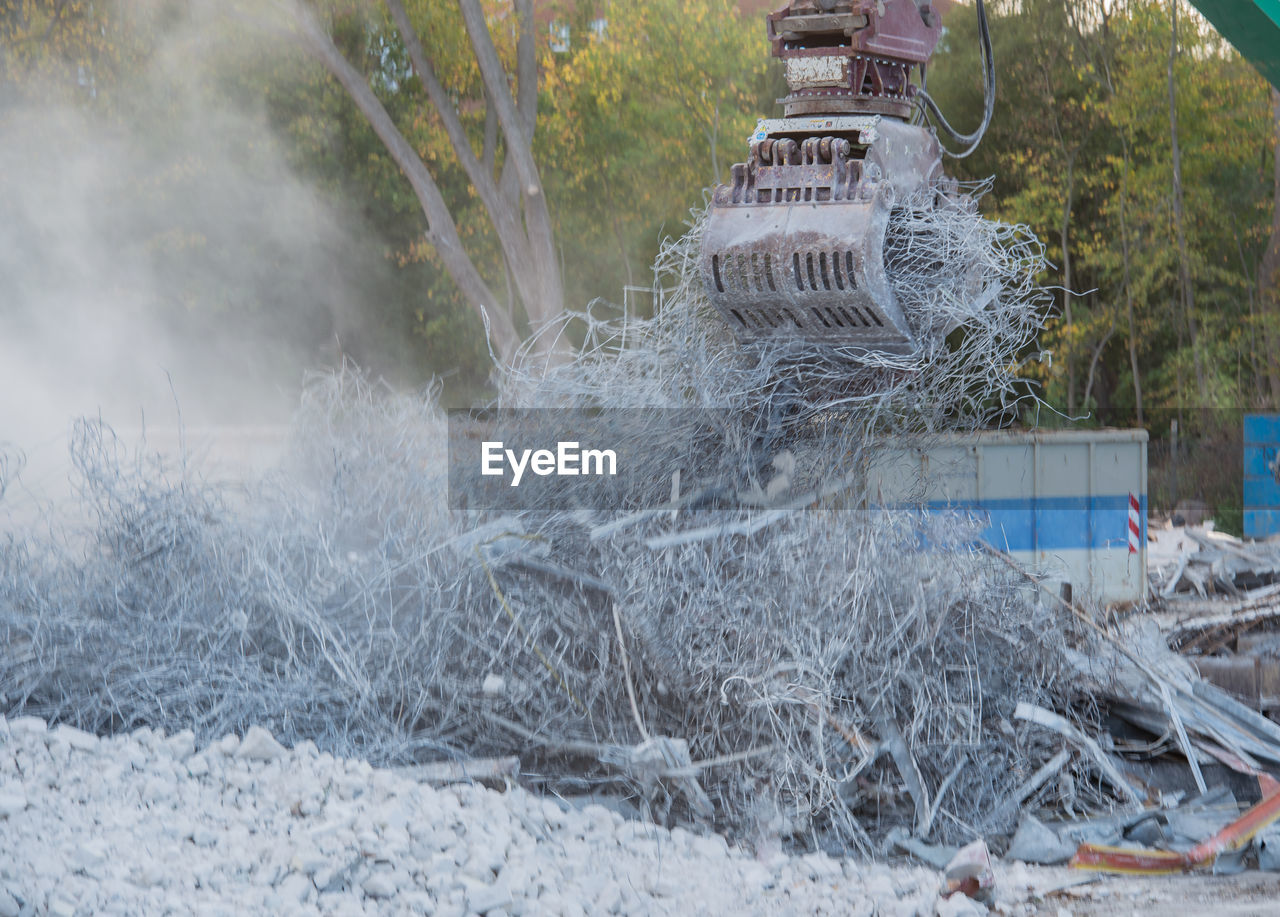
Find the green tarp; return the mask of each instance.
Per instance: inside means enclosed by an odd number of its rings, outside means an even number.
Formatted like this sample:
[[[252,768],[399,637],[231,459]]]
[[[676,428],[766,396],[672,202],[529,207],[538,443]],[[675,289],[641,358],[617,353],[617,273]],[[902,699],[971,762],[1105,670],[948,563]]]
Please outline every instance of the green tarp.
[[[1280,0],[1192,0],[1193,4],[1226,39],[1275,87],[1280,88]]]

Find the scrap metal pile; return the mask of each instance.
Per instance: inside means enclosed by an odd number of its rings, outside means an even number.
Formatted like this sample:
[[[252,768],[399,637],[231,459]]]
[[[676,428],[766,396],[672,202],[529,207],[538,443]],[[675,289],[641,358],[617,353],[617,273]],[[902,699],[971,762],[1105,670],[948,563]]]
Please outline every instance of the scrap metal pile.
[[[622,510],[450,511],[445,495],[445,420],[433,393],[398,395],[350,372],[315,379],[307,390],[286,463],[268,478],[228,489],[203,480],[194,468],[125,449],[100,422],[81,423],[73,451],[83,503],[42,531],[10,532],[0,556],[0,690],[6,715],[29,713],[103,734],[143,725],[210,738],[264,724],[289,744],[308,739],[333,752],[397,764],[516,755],[521,780],[563,791],[606,790],[664,820],[708,821],[748,842],[937,855],[931,844],[1000,839],[1028,820],[1120,814],[1125,838],[1146,821],[1168,827],[1174,792],[1132,762],[1153,751],[1188,751],[1213,792],[1211,760],[1263,771],[1280,760],[1280,737],[1206,685],[1159,644],[1101,628],[1092,615],[1028,586],[1026,574],[976,543],[977,523],[962,517],[872,510],[855,470],[880,434],[926,443],[940,430],[981,427],[1018,398],[1017,365],[1046,304],[1032,280],[1041,263],[1033,239],[962,208],[929,212],[933,231],[964,247],[1003,293],[964,327],[955,359],[920,363],[912,373],[855,375],[794,342],[743,346],[715,316],[698,277],[701,223],[662,253],[660,307],[652,320],[576,317],[587,341],[575,359],[551,369],[506,368],[497,404],[660,409],[667,421],[697,407],[719,418],[716,438],[693,441],[679,488],[662,476],[644,501]],[[962,298],[924,258],[895,279],[911,295]],[[1145,740],[1102,725],[1124,702]],[[824,385],[789,385],[799,371]]]
[[[1275,710],[1242,685],[1237,666],[1212,665],[1218,658],[1196,654],[1197,645],[1222,644],[1233,630],[1248,630],[1258,618],[1228,611],[1170,622],[1169,611],[1154,614],[1146,610],[1110,631],[1092,625],[1106,639],[1088,655],[1073,653],[1076,682],[1105,711],[1104,728],[1094,739],[1079,736],[1127,802],[1108,815],[1050,821],[1025,811],[1006,854],[1033,863],[1068,863],[1085,870],[1150,873],[1195,871],[1238,872],[1250,866],[1280,871],[1280,783],[1274,776],[1280,764],[1280,726],[1262,713]],[[1023,713],[1049,726],[1055,714],[1023,708]],[[1250,659],[1247,666],[1252,675],[1257,661]]]
[[[582,315],[591,339],[576,359],[545,373],[507,371],[499,404],[659,407],[714,407],[721,438],[701,445],[674,500],[669,479],[654,481],[654,502],[620,511],[450,512],[445,498],[444,418],[433,397],[396,394],[351,373],[316,378],[307,390],[287,462],[269,478],[229,490],[120,445],[100,423],[81,424],[74,452],[84,500],[77,525],[11,536],[0,555],[0,687],[6,714],[32,713],[101,733],[147,725],[173,732],[193,727],[203,741],[263,723],[289,744],[310,738],[326,750],[397,764],[450,760],[473,774],[477,757],[518,756],[493,770],[562,791],[604,790],[670,821],[709,821],[749,842],[950,855],[935,845],[1014,836],[1014,852],[1043,859],[1044,838],[1057,838],[1054,857],[1074,853],[1077,841],[1152,840],[1154,829],[1198,833],[1170,804],[1198,800],[1198,789],[1180,797],[1136,759],[1189,748],[1210,793],[1189,814],[1235,815],[1216,788],[1212,761],[1261,771],[1280,761],[1280,735],[1204,683],[1157,639],[1103,629],[1090,614],[1027,586],[1027,575],[976,544],[976,525],[962,517],[862,511],[856,459],[882,430],[925,443],[948,417],[975,426],[1002,410],[998,387],[981,403],[945,361],[873,392],[852,389],[801,403],[778,382],[795,348],[741,348],[701,296],[697,232],[665,249],[663,303],[654,320],[611,323]],[[985,325],[972,339],[1006,342],[992,379],[1014,392],[1018,334]],[[772,415],[787,418],[774,449],[795,450],[784,487],[758,436]],[[1009,270],[1001,285],[1013,290],[1037,264],[1004,251],[985,262]],[[1103,725],[1102,706],[1114,716],[1122,703],[1146,739]],[[1002,307],[1029,328],[1035,297]],[[957,237],[985,240],[1013,231],[968,226]],[[698,506],[680,496],[711,489],[717,502]]]
[[[1013,717],[1019,702],[1061,707],[1070,689],[1061,672],[1072,620],[1024,588],[1021,574],[976,547],[968,519],[865,512],[856,472],[867,443],[882,432],[925,437],[949,426],[977,427],[1017,400],[1017,366],[1047,304],[1033,280],[1042,263],[1034,238],[961,207],[901,217],[919,221],[984,268],[983,285],[1001,291],[969,326],[956,360],[939,359],[871,385],[797,345],[741,347],[709,307],[697,270],[701,226],[663,251],[661,305],[653,320],[578,318],[588,338],[576,359],[547,371],[508,368],[500,378],[499,406],[592,406],[707,409],[720,420],[716,440],[693,443],[680,494],[716,489],[714,504],[672,501],[670,479],[654,480],[652,502],[616,512],[450,512],[446,502],[444,417],[433,398],[391,393],[350,372],[316,379],[306,392],[289,459],[277,475],[228,491],[202,481],[193,469],[130,453],[99,422],[81,424],[74,451],[86,524],[12,536],[0,555],[0,688],[6,713],[27,712],[99,733],[145,725],[213,737],[261,723],[290,743],[310,737],[326,750],[394,763],[518,754],[526,779],[571,789],[612,786],[660,817],[709,819],[748,838],[861,847],[903,823],[922,837],[951,840],[1012,828],[1026,777],[1062,751],[1056,733]],[[923,256],[895,276],[903,295],[963,299]],[[1067,767],[1083,805],[1108,806],[1111,795],[1090,758],[1074,756]],[[793,446],[790,480],[779,487],[774,457]],[[797,370],[828,384],[792,386]],[[1050,781],[1029,795],[1050,798],[1059,791]]]
[[[1198,526],[1179,526],[1153,530],[1153,543],[1149,550],[1153,592],[1166,599],[1176,595],[1227,596],[1246,601],[1259,599],[1276,593],[1265,589],[1280,580],[1280,539],[1258,542],[1245,542],[1226,533],[1215,531],[1211,523]]]

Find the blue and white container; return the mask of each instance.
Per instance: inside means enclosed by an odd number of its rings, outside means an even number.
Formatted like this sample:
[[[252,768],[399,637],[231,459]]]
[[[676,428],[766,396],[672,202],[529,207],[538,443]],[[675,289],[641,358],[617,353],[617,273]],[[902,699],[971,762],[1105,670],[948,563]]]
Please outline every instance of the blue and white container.
[[[1244,416],[1244,481],[1243,486],[1244,520],[1244,535],[1260,539],[1280,535],[1280,414],[1249,414]]]
[[[873,462],[869,478],[871,500],[882,506],[913,504],[935,510],[952,509],[971,511],[987,522],[982,538],[1051,582],[1070,583],[1076,597],[1087,595],[1106,603],[1141,602],[1146,591],[1147,493],[1147,434],[1145,430],[1075,430],[1030,432],[993,431],[973,435],[936,437],[922,448],[887,451]]]

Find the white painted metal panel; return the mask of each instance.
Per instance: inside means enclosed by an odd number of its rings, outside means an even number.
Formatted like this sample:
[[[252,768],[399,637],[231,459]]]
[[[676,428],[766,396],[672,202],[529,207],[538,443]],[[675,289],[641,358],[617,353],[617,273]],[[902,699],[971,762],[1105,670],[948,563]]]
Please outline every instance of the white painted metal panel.
[[[1089,430],[1085,431],[989,432],[964,437],[942,436],[919,448],[905,450],[888,445],[872,464],[869,480],[871,499],[882,506],[923,505],[934,510],[951,509],[976,513],[988,523],[982,538],[1050,580],[1070,583],[1074,591],[1109,603],[1142,601],[1146,588],[1147,439],[1144,430]],[[1140,535],[1131,553],[1128,525],[1130,497],[1139,503]]]

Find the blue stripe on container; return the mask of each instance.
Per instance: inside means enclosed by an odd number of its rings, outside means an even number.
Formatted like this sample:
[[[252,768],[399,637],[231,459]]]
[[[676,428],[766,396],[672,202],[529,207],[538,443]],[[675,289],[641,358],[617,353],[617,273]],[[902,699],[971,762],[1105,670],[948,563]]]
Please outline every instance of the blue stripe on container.
[[[1248,444],[1253,443],[1280,443],[1280,414],[1245,414],[1243,424],[1244,443]]]
[[[1111,495],[998,499],[985,501],[931,502],[926,507],[933,511],[948,510],[970,512],[988,522],[981,537],[992,546],[1008,551],[1054,551],[1088,549],[1127,549],[1129,495]],[[1141,495],[1140,502],[1141,540],[1146,541],[1147,496]]]
[[[1280,455],[1280,445],[1251,444],[1244,447],[1244,472],[1246,476],[1268,477],[1275,473],[1270,466]]]

